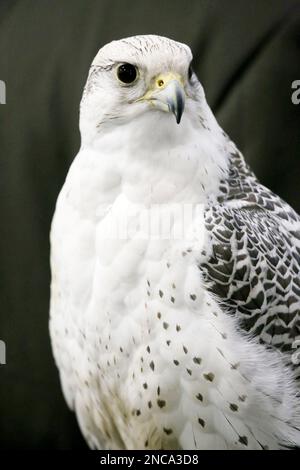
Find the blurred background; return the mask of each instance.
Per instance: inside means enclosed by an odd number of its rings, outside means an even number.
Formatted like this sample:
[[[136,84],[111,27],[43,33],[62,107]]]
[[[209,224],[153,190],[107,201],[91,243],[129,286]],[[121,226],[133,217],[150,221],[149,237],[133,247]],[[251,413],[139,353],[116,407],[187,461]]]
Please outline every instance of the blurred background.
[[[194,68],[206,91],[208,101],[222,126],[240,148],[262,182],[280,195],[300,212],[299,182],[300,174],[300,107],[291,103],[292,82],[300,78],[300,0],[159,0],[126,2],[118,0],[0,0],[0,79],[6,82],[6,104],[0,106],[0,339],[7,343],[7,365],[0,365],[0,449],[85,449],[74,415],[69,412],[61,394],[57,371],[52,357],[48,332],[49,273],[49,230],[57,196],[72,160],[79,148],[78,111],[81,94],[91,61],[99,48],[111,40],[138,34],[158,34],[167,36],[190,45],[194,53]]]

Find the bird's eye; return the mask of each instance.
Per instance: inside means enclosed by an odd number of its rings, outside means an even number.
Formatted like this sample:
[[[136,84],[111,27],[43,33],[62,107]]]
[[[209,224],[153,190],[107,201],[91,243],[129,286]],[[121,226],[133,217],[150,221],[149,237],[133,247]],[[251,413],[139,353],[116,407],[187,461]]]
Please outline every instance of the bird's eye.
[[[192,63],[191,63],[188,70],[188,78],[190,81],[192,77],[194,72],[193,68]]]
[[[120,65],[117,70],[117,74],[118,78],[122,83],[129,84],[133,83],[136,80],[137,76],[137,69],[134,65],[127,63],[123,63],[125,64]]]

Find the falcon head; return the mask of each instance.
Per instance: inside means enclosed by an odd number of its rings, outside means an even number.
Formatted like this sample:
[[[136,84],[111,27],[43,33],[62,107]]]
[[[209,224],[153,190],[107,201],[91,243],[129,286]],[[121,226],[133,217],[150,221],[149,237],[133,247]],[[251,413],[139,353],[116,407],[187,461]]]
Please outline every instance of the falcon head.
[[[190,48],[184,44],[163,37],[152,35],[136,36],[109,43],[100,50],[92,63],[81,104],[81,132],[91,130],[91,126],[99,132],[108,126],[119,124],[130,121],[144,114],[151,115],[156,121],[166,116],[175,123],[179,124],[184,117],[195,117],[195,106],[201,112],[201,106],[206,104],[203,90],[192,68],[192,54]]]

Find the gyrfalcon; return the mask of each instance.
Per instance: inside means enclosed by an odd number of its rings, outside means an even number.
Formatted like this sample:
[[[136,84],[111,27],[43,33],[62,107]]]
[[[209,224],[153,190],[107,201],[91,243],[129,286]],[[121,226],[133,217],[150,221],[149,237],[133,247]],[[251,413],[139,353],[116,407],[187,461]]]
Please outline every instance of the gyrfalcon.
[[[50,326],[52,344],[64,394],[70,408],[75,411],[82,432],[91,448],[102,449],[275,449],[300,445],[299,347],[300,343],[300,218],[291,207],[259,182],[234,144],[219,126],[206,101],[204,91],[191,66],[192,54],[189,47],[164,37],[144,35],[111,42],[100,50],[93,61],[82,98],[80,112],[81,147],[73,162],[58,199],[51,229],[51,268],[52,272]]]

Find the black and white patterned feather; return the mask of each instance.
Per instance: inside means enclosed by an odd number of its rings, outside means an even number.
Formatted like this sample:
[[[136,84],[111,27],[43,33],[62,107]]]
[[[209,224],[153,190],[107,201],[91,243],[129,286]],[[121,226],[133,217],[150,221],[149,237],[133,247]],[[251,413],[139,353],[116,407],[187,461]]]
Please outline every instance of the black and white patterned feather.
[[[221,182],[218,203],[208,207],[205,212],[205,221],[212,246],[212,251],[206,262],[199,266],[204,279],[208,283],[209,289],[218,299],[226,310],[237,317],[241,327],[251,334],[258,337],[261,343],[277,348],[284,353],[294,354],[300,336],[300,218],[290,206],[260,183],[244,161],[243,157],[238,152],[231,154],[229,177]]]

